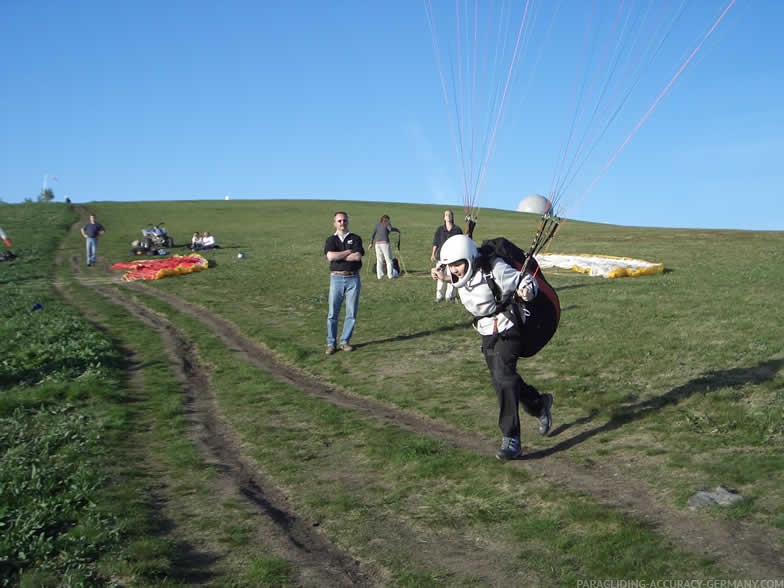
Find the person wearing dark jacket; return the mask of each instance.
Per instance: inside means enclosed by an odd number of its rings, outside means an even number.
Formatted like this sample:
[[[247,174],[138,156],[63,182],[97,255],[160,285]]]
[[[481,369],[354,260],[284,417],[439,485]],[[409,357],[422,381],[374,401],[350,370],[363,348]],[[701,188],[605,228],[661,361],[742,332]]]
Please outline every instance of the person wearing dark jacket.
[[[81,235],[85,238],[86,246],[86,260],[88,266],[94,266],[96,258],[98,240],[99,236],[103,235],[105,231],[104,227],[99,223],[98,223],[94,214],[89,215],[89,222],[81,228]]]
[[[350,342],[355,327],[361,286],[360,273],[362,258],[365,253],[361,237],[348,230],[349,217],[347,213],[341,211],[334,214],[335,233],[326,239],[324,253],[329,262],[330,274],[330,285],[328,302],[327,333],[327,342],[326,355],[332,355],[336,351],[338,324],[338,319],[342,305],[345,301],[345,315],[340,340],[340,350],[347,352],[354,350]]]
[[[431,258],[431,262],[436,262],[439,258],[440,250],[444,243],[452,236],[464,233],[462,229],[454,223],[454,216],[453,211],[448,209],[444,211],[444,223],[438,226],[435,232],[432,245]],[[455,290],[450,282],[438,280],[436,288],[436,302],[451,301],[455,299]]]

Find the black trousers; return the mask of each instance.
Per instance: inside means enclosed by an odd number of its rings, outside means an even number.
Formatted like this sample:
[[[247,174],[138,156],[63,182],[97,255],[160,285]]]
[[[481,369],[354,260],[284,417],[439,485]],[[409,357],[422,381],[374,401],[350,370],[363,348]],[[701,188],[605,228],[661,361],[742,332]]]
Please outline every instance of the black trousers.
[[[482,335],[482,351],[496,392],[499,409],[498,425],[504,437],[519,437],[521,432],[518,405],[521,405],[527,414],[538,417],[541,413],[542,405],[541,395],[536,388],[525,383],[517,371],[517,362],[525,348],[520,332],[514,327],[498,335]]]

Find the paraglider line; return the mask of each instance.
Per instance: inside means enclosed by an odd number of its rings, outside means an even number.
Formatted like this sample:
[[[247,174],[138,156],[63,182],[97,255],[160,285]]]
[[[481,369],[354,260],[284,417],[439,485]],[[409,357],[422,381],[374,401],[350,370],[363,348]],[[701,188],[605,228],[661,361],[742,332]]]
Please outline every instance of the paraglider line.
[[[442,90],[443,97],[448,114],[449,113],[451,104],[449,98],[443,64],[441,58],[440,46],[433,21],[432,6],[429,0],[425,0],[425,9],[432,35],[435,55],[438,67]],[[448,118],[455,152],[455,156],[458,168],[465,170],[465,166],[461,154],[461,142],[457,137],[462,134],[461,130],[455,131],[455,125],[460,123],[454,119],[459,118],[459,112],[458,107],[455,103],[455,117],[450,115]],[[468,194],[468,188],[464,172],[463,179],[465,193]],[[456,89],[454,92],[457,95]],[[454,82],[454,75],[452,79]]]
[[[727,6],[708,31],[704,37],[694,49],[659,95],[618,148],[605,164],[600,172],[584,192],[578,201],[578,206],[608,170],[631,139],[645,122],[659,103],[669,91],[676,81],[721,22],[734,4],[736,0],[731,0]]]
[[[518,32],[512,57],[509,67],[508,72],[499,107],[485,157],[482,166],[476,192],[476,199],[478,200],[479,195],[495,139],[500,120],[504,107],[513,70],[518,58],[518,54],[521,38],[526,24],[530,0],[526,0],[525,7]]]

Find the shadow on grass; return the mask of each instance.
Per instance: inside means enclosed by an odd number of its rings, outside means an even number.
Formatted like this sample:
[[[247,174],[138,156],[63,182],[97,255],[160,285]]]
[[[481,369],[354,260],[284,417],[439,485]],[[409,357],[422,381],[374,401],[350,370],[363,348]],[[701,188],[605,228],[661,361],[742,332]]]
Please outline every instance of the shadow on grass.
[[[379,339],[371,340],[363,343],[353,344],[356,349],[363,347],[391,342],[409,340],[428,336],[437,333],[448,332],[468,328],[472,328],[472,320],[462,323],[458,323],[420,332]],[[581,308],[577,305],[561,307],[562,312]],[[583,287],[588,284],[577,284],[570,286],[558,289],[578,288]],[[461,304],[458,300],[456,303]]]
[[[197,549],[189,541],[173,539],[177,524],[163,514],[164,502],[158,497],[152,496],[152,507],[156,515],[157,527],[154,531],[154,535],[161,538],[167,538],[172,539],[160,554],[167,558],[169,564],[165,572],[167,580],[183,582],[187,585],[198,585],[209,584],[216,576],[212,568],[221,559],[218,555]]]
[[[356,349],[363,347],[391,342],[409,340],[432,335],[436,333],[448,332],[468,328],[472,328],[472,320],[462,323],[458,323],[424,331],[380,339],[371,340],[363,343],[353,344]],[[570,306],[565,306],[561,308],[562,312],[581,308],[577,305]],[[583,285],[574,285],[573,287],[583,287]]]
[[[472,328],[472,324],[470,321],[465,323],[458,323],[424,331],[380,339],[373,340],[362,343],[352,344],[353,347],[358,348],[381,344],[390,342],[410,340],[428,336],[437,333],[447,332]]]
[[[649,415],[668,406],[677,404],[682,400],[701,393],[708,393],[723,387],[740,387],[746,384],[760,384],[772,380],[784,365],[784,359],[776,359],[763,362],[749,368],[736,368],[708,372],[663,394],[635,404],[618,407],[613,413],[609,421],[604,424],[580,433],[549,448],[532,452],[526,455],[526,459],[540,459],[561,451],[567,450],[599,434],[615,430],[628,423],[643,419]],[[550,433],[551,437],[559,435],[573,426],[590,423],[599,411],[592,411],[589,415],[558,427]]]
[[[590,283],[577,283],[564,285],[555,287],[556,292],[560,292],[566,290],[577,289],[592,286],[600,284],[598,282]]]

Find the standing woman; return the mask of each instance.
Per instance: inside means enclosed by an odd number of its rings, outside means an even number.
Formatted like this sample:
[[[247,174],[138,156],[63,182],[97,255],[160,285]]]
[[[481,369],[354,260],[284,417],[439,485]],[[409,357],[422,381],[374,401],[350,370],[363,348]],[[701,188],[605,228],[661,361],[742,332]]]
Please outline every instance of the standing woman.
[[[390,233],[395,232],[401,234],[399,230],[390,224],[390,217],[387,215],[382,215],[375,227],[370,237],[371,247],[375,242],[376,262],[376,272],[378,281],[383,278],[383,273],[382,258],[386,264],[387,276],[391,280],[395,277],[394,273],[391,244],[389,240]]]

